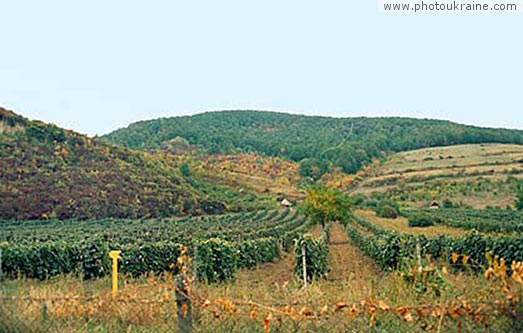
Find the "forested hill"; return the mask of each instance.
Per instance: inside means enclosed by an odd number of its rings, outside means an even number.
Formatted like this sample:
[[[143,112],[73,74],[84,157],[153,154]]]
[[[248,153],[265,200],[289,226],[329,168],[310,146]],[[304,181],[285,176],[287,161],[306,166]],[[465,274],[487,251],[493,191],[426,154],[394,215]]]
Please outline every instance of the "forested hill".
[[[403,118],[337,118],[296,115],[272,112],[248,111],[225,111],[203,113],[199,115],[168,118],[137,122],[126,128],[117,130],[101,138],[112,143],[135,149],[158,149],[167,146],[169,141],[185,139],[191,144],[199,146],[209,153],[229,153],[241,151],[253,151],[272,156],[282,156],[300,162],[300,171],[303,176],[317,176],[326,170],[329,165],[341,166],[345,172],[354,172],[371,159],[387,152],[395,152],[434,146],[444,146],[457,144],[494,142],[523,144],[523,131],[502,129],[482,128],[458,124],[447,121]]]
[[[162,157],[142,152],[132,152],[125,148],[110,146],[71,131],[37,121],[31,121],[5,109],[0,108],[0,219],[93,218],[119,217],[124,218],[150,217],[204,213],[207,207],[220,205],[200,200],[198,194],[184,179],[178,170]]]

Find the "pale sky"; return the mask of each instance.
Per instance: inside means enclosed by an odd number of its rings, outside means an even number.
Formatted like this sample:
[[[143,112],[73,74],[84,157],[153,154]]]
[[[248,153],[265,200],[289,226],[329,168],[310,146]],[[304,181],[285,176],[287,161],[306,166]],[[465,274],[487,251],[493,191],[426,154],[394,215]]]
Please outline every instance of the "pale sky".
[[[463,123],[494,127],[523,128],[523,13],[464,14],[409,13],[397,14],[379,12],[376,0],[283,0],[99,1],[0,1],[0,104],[31,119],[38,119],[91,135],[104,134],[138,120],[197,113],[212,110],[253,109],[333,116],[407,116],[446,119]]]

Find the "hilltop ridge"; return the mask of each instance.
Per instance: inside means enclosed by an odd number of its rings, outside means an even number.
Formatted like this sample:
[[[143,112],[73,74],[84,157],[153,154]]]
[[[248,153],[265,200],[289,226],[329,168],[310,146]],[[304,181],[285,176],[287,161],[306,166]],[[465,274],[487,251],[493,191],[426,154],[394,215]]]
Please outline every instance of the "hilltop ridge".
[[[317,179],[331,167],[341,167],[345,173],[354,173],[373,159],[381,157],[388,153],[430,147],[472,143],[510,143],[523,144],[523,131],[506,129],[484,128],[454,123],[449,121],[392,117],[370,118],[365,117],[343,118],[298,115],[263,111],[223,111],[219,112],[207,112],[190,116],[171,117],[137,122],[101,137],[102,140],[133,149],[146,150],[158,150],[167,142],[175,138],[182,139],[208,153],[219,153],[226,154],[242,152],[254,152],[270,156],[280,156],[300,163],[300,172],[302,176]]]

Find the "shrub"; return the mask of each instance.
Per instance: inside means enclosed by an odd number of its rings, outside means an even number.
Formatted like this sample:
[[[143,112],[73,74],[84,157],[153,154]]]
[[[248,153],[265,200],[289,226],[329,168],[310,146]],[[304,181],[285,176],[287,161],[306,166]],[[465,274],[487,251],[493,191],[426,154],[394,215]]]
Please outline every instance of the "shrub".
[[[398,213],[396,209],[393,207],[389,205],[385,205],[380,207],[377,209],[377,215],[384,218],[396,219],[398,217]]]
[[[188,177],[190,176],[190,168],[188,164],[186,163],[182,163],[179,168],[180,171],[183,176],[187,178]]]
[[[409,218],[409,224],[408,222],[409,227],[424,227],[433,226],[435,223],[436,218],[426,215],[417,215]]]
[[[353,206],[362,206],[364,204],[365,200],[365,196],[360,194],[351,197]]]
[[[364,208],[368,208],[374,210],[375,210],[378,204],[377,201],[370,199],[372,200],[367,200],[363,202],[360,206]]]
[[[374,210],[377,216],[386,218],[390,218],[394,219],[398,217],[400,214],[400,209],[398,203],[394,201],[390,200],[383,199],[378,202]]]
[[[454,208],[455,206],[453,202],[448,199],[445,199],[443,202],[443,208]]]

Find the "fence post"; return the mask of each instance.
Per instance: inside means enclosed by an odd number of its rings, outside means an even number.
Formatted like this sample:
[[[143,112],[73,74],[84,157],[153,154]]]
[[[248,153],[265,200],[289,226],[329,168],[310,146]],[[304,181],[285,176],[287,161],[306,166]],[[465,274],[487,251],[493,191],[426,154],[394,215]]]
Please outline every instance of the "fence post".
[[[418,269],[422,268],[421,253],[421,247],[420,242],[418,237],[416,240],[416,252],[418,263]]]
[[[302,246],[302,260],[303,270],[302,268],[303,274],[304,288],[308,287],[307,286],[307,274],[306,257],[306,251],[305,246]]]
[[[175,281],[176,286],[175,290],[175,294],[177,307],[177,312],[178,332],[183,333],[192,333],[192,306],[191,301],[188,296],[189,296],[188,280],[186,274],[177,274]]]
[[[3,277],[2,262],[2,250],[0,247],[0,281],[1,281]]]
[[[192,262],[193,274],[193,279],[191,280],[195,281],[198,278],[197,273],[197,263],[198,257],[197,259],[198,253],[198,246],[196,242],[194,249],[194,254]]]

